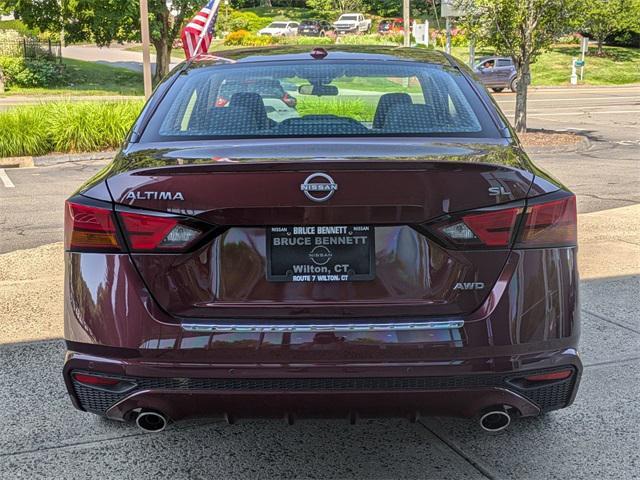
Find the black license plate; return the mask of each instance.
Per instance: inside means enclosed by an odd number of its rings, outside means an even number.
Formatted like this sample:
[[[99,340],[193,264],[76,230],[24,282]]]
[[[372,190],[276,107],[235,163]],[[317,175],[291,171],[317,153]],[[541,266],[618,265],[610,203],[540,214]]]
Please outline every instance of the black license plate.
[[[286,226],[267,228],[267,280],[277,282],[334,282],[365,281],[375,279],[375,263],[374,228],[370,226]]]

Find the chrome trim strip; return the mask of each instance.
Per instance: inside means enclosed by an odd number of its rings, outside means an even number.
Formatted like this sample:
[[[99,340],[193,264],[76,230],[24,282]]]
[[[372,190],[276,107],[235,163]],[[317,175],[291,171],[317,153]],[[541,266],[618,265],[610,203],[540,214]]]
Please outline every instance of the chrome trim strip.
[[[258,325],[244,324],[240,325],[226,324],[182,323],[182,329],[189,332],[224,333],[269,333],[290,332],[294,333],[303,332],[357,332],[390,331],[434,330],[449,329],[458,329],[464,326],[464,320],[456,320],[452,321],[444,321],[400,323],[335,324],[308,324],[298,325],[278,324]]]

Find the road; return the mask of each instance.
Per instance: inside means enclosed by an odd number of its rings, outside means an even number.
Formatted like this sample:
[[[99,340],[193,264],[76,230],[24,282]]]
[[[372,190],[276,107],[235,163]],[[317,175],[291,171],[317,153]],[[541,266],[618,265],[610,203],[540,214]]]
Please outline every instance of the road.
[[[583,131],[592,141],[586,150],[570,152],[536,151],[531,157],[578,194],[583,332],[580,346],[586,371],[574,406],[541,418],[520,420],[500,436],[486,436],[474,423],[463,419],[425,418],[414,424],[399,420],[368,420],[351,427],[346,421],[301,421],[290,427],[279,421],[245,421],[231,427],[215,420],[183,422],[158,435],[143,435],[130,426],[110,423],[72,409],[59,377],[65,345],[60,341],[61,251],[63,199],[101,166],[92,162],[10,170],[0,177],[0,315],[0,384],[11,387],[0,389],[0,478],[340,478],[535,479],[560,478],[627,479],[640,478],[640,455],[637,447],[640,418],[640,325],[636,305],[640,290],[640,106],[640,87],[619,89],[539,90],[531,94],[531,127]],[[513,108],[513,94],[495,95],[503,109]]]
[[[122,45],[114,44],[108,47],[98,47],[94,45],[69,45],[64,47],[62,53],[62,57],[85,61],[91,61],[96,63],[129,69],[130,70],[142,72],[142,53],[133,51],[125,50],[129,45]],[[171,69],[183,60],[179,58],[172,58]],[[152,68],[152,72],[155,72],[155,55],[153,52],[151,56]]]

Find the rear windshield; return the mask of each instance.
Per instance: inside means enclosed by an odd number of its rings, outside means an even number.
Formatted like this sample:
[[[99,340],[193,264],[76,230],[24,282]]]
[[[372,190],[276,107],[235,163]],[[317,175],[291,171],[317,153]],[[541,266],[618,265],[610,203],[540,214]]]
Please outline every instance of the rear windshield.
[[[485,109],[464,77],[455,69],[410,62],[352,62],[326,60],[245,65],[225,65],[191,69],[181,74],[151,119],[143,134],[142,141],[152,142],[197,139],[273,137],[372,136],[437,136],[500,137]]]
[[[288,25],[286,23],[282,23],[276,22],[275,23],[271,23],[268,27],[269,28],[284,28]]]
[[[315,20],[304,20],[299,24],[303,26],[312,25],[317,25],[319,22]]]

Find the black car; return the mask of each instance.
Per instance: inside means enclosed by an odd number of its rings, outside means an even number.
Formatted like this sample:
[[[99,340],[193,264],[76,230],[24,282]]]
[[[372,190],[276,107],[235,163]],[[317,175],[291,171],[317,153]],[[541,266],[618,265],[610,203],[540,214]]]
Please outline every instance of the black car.
[[[298,28],[298,35],[305,36],[312,36],[319,37],[330,36],[335,34],[333,26],[328,22],[324,20],[315,20],[303,20],[300,24]]]

